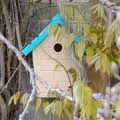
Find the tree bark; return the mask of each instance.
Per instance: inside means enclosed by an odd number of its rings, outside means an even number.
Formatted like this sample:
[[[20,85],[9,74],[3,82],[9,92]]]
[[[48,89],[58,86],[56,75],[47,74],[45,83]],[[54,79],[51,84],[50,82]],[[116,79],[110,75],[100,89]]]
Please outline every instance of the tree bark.
[[[3,43],[0,43],[0,74],[1,72],[0,79],[0,87],[1,89],[4,85],[5,83],[5,66],[4,53],[4,48]]]

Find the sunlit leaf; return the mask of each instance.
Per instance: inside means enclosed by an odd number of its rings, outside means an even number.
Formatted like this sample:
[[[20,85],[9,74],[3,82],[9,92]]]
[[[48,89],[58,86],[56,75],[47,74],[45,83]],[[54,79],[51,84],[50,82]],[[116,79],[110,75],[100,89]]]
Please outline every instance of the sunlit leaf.
[[[54,105],[53,109],[52,113],[53,111],[53,116],[54,114],[54,113],[60,118],[62,114],[63,110],[63,101],[56,101]]]
[[[95,64],[96,71],[97,70],[99,70],[104,72],[108,74],[109,76],[110,74],[110,64],[111,66],[110,62],[111,63],[107,55],[103,53],[102,53],[97,60]]]
[[[14,96],[11,96],[10,101],[9,99],[8,105],[11,105],[13,101]]]
[[[75,45],[75,53],[78,57],[79,58],[81,59],[84,54],[86,43],[85,45],[85,41],[81,40],[78,44]]]
[[[77,73],[75,69],[74,68],[70,68],[68,71],[68,72],[71,76],[73,81],[75,81],[77,78]]]
[[[28,93],[24,93],[22,97],[21,98],[20,102],[24,105],[26,105],[27,101],[29,97],[29,94]]]
[[[51,110],[54,105],[54,102],[50,103],[52,104],[46,104],[46,107],[44,107],[44,113],[47,115]]]
[[[114,104],[116,108],[117,111],[120,111],[120,101],[115,101]]]
[[[41,99],[39,98],[37,98],[35,102],[35,109],[36,111],[39,110],[41,103]]]
[[[78,17],[79,11],[78,10],[78,6],[76,5],[64,5],[63,9],[62,13],[63,11],[63,16],[67,17],[67,18],[69,21],[74,20]]]
[[[117,38],[120,34],[120,23],[115,19],[111,25],[110,26],[108,30],[109,34],[113,35],[113,37]]]
[[[103,54],[102,59],[102,64],[103,70],[102,68],[103,72],[104,72],[108,74],[109,75],[110,75],[111,67],[110,69],[111,63],[107,55],[105,54]]]
[[[96,71],[97,70],[102,70],[102,56],[99,56],[95,64]]]
[[[100,103],[98,100],[97,102],[92,99],[93,92],[91,88],[89,87],[84,83],[80,81],[76,81],[73,87],[73,94],[75,101],[76,105],[79,105],[81,109],[81,116],[84,116],[84,114],[87,118],[89,120],[91,116],[93,119],[93,120],[97,120],[96,115],[97,108],[99,107]]]
[[[49,34],[50,36],[54,36],[56,33],[59,27],[57,23],[56,25],[50,26],[49,29]]]
[[[90,47],[88,47],[87,52],[87,62],[89,63],[94,54],[94,46]]]
[[[62,27],[59,32],[56,39],[58,40],[56,41],[61,41],[65,34],[65,27]]]
[[[75,34],[74,33],[70,33],[66,38],[66,45],[67,47],[71,45],[74,40]]]
[[[90,33],[90,28],[89,24],[85,24],[83,27],[84,32],[84,36],[88,36]]]
[[[44,109],[50,104],[48,103],[50,102],[46,101],[44,102],[43,103],[43,107]]]
[[[100,3],[97,4],[93,6],[92,7],[93,14],[95,14],[99,17],[106,21],[105,11],[104,10],[104,6]]]
[[[90,35],[91,41],[95,44],[96,44],[98,39],[98,35],[94,33],[91,33]]]
[[[13,99],[14,101],[15,106],[20,98],[21,94],[20,92],[18,92],[15,94],[14,95]]]

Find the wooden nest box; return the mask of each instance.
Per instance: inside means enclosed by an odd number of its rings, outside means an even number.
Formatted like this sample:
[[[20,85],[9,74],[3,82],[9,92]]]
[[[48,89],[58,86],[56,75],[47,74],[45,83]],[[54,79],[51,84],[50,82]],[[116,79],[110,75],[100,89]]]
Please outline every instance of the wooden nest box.
[[[35,73],[37,74],[38,78],[36,81],[37,87],[38,96],[43,97],[47,97],[47,92],[48,92],[44,86],[40,83],[40,79],[43,80],[47,81],[48,84],[52,86],[50,87],[57,88],[58,88],[62,90],[67,91],[70,85],[68,77],[65,71],[62,67],[55,69],[56,65],[61,64],[63,64],[67,70],[72,67],[73,68],[77,69],[72,62],[72,61],[69,54],[68,55],[67,49],[66,51],[63,44],[65,41],[65,39],[59,42],[55,40],[54,41],[54,37],[48,36],[49,28],[51,26],[53,26],[57,24],[61,26],[62,27],[64,26],[64,22],[60,14],[59,13],[54,16],[46,27],[37,37],[32,40],[30,44],[29,44],[22,50],[22,54],[26,56],[29,55],[30,52],[32,52],[33,61],[34,69]],[[74,40],[75,42],[79,42],[80,39],[76,36]]]

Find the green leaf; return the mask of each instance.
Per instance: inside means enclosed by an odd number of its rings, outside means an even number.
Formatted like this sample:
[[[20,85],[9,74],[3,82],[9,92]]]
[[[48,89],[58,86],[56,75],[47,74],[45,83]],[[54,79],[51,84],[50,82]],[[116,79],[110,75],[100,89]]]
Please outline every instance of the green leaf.
[[[80,81],[76,81],[73,86],[73,94],[75,101],[76,105],[80,105],[81,106],[83,102],[83,96],[82,91],[83,93],[84,83],[83,85]]]
[[[60,118],[61,118],[63,110],[63,102],[61,101],[56,101],[54,105],[53,109],[52,113],[53,111],[53,116],[54,114],[54,113]]]
[[[120,23],[115,19],[111,25],[108,30],[108,34],[109,33],[115,37],[115,39],[119,36],[120,32]]]
[[[13,101],[14,96],[11,96],[9,101],[8,104],[9,105],[11,105]]]
[[[21,93],[19,91],[15,94],[14,94],[13,99],[15,106],[20,98],[21,94]]]
[[[50,36],[54,36],[56,33],[59,27],[57,23],[56,25],[52,26],[49,27],[49,34]]]
[[[70,68],[68,71],[68,72],[71,76],[73,81],[76,81],[77,79],[77,73],[75,69],[74,68]]]
[[[94,14],[95,14],[99,17],[106,21],[105,11],[104,10],[104,6],[100,3],[97,4],[92,7],[93,13]]]
[[[102,56],[100,55],[97,60],[95,64],[96,71],[97,70],[102,70]]]
[[[97,43],[98,39],[98,35],[94,33],[91,33],[90,36],[91,40],[95,45]]]
[[[71,33],[67,36],[66,41],[66,46],[70,46],[74,40],[75,34],[73,33]]]
[[[80,106],[81,112],[81,116],[86,116],[87,118],[87,120],[91,119],[89,118],[91,117],[94,119],[92,120],[97,120],[96,115],[97,108],[100,106],[100,102],[97,102],[92,99],[93,92],[91,88],[89,87],[84,83],[80,81],[76,81],[74,84],[73,89],[73,95],[75,100],[75,104],[78,106]]]
[[[67,116],[69,120],[74,120],[72,118],[71,111],[68,109],[64,109],[64,111]]]
[[[84,32],[84,36],[88,36],[90,33],[90,25],[89,24],[85,24],[83,27]]]
[[[116,108],[116,111],[120,111],[120,100],[118,101],[117,101],[114,103]]]
[[[55,71],[56,70],[60,67],[62,67],[61,64],[57,64],[55,67]]]
[[[67,18],[69,21],[74,20],[76,19],[79,13],[78,8],[78,6],[76,5],[64,5],[63,10],[63,16],[67,17]]]
[[[44,102],[43,103],[43,107],[44,109],[50,104],[48,103],[50,102],[46,101]]]
[[[64,111],[67,116],[69,120],[72,120],[72,113],[71,115],[72,110],[72,106],[71,102],[65,99],[64,102],[64,106],[63,107]]]
[[[52,104],[45,104],[47,105],[44,109],[44,113],[47,115],[51,110],[54,105],[54,102],[50,103]]]
[[[39,98],[37,98],[35,104],[35,110],[38,111],[40,107],[41,103],[41,99]]]
[[[111,70],[110,65],[111,67],[111,63],[107,55],[105,54],[103,54],[102,57],[102,64],[103,72],[106,72],[109,76],[111,72],[110,73]]]
[[[26,105],[27,101],[28,101],[29,95],[28,93],[24,93],[22,97],[21,98],[20,102],[24,105]]]
[[[57,37],[57,41],[61,41],[63,38],[65,34],[65,27],[62,27],[59,32]]]
[[[75,53],[78,57],[80,60],[84,54],[86,43],[85,45],[85,41],[81,40],[78,44],[75,44]]]
[[[108,57],[105,53],[102,53],[97,60],[95,64],[96,71],[97,70],[99,70],[104,72],[108,74],[109,76],[111,72],[109,71],[111,70],[110,67],[111,63]]]
[[[8,103],[9,106],[10,104],[11,106],[12,102],[16,105],[18,102],[21,96],[21,93],[19,91],[12,96],[11,97]]]
[[[87,62],[89,63],[94,54],[94,46],[90,46],[92,47],[88,47],[87,50]]]

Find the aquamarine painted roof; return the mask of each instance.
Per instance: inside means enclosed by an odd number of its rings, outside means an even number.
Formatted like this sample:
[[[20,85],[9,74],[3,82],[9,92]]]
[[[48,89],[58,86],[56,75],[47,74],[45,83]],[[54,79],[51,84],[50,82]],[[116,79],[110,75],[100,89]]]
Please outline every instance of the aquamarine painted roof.
[[[39,35],[38,33],[38,36],[33,39],[30,44],[29,44],[22,50],[22,54],[26,56],[35,48],[44,40],[46,40],[44,39],[48,36],[49,32],[48,34],[49,30],[49,27],[54,25],[57,24],[59,24],[62,28],[64,26],[64,22],[60,14],[61,13],[57,13],[50,21],[49,23]],[[77,35],[74,39],[74,40],[77,44],[80,40],[80,39]]]

